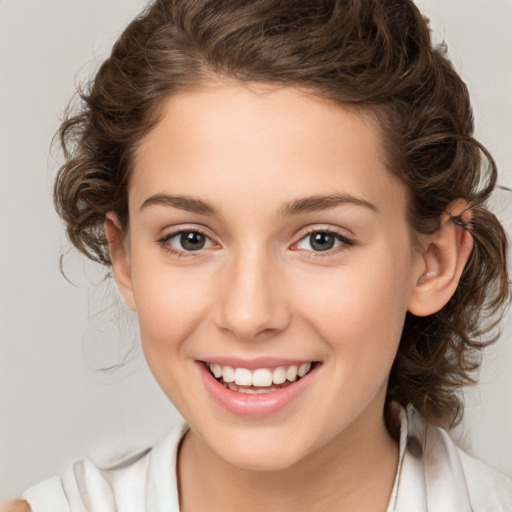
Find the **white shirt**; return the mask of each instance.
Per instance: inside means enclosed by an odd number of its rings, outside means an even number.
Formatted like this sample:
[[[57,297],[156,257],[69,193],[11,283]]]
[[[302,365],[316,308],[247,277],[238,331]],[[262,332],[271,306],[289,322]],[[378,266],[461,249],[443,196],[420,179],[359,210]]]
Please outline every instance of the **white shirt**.
[[[512,512],[512,480],[465,453],[456,446],[445,431],[429,424],[412,408],[405,409],[394,404],[400,422],[399,463],[387,512]],[[88,459],[76,462],[63,477],[52,478],[27,490],[22,496],[31,506],[33,512],[179,512],[179,507],[176,472],[177,450],[181,439],[189,428],[184,423],[177,426],[163,439],[151,449],[147,450],[106,469],[100,469]]]

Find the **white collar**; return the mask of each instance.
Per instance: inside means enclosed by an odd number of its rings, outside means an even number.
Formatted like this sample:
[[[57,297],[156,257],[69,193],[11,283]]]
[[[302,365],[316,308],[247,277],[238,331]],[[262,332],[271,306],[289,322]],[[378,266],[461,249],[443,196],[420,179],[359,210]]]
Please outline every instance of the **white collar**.
[[[386,512],[442,512],[446,511],[467,512],[472,511],[465,477],[456,446],[444,430],[429,424],[411,405],[405,409],[396,403],[391,403],[393,413],[398,416],[400,424],[399,463],[391,498]]]

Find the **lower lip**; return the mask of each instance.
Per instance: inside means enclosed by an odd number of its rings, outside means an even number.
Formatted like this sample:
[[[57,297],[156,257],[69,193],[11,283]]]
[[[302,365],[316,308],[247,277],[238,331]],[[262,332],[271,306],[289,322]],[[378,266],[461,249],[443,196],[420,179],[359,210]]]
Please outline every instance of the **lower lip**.
[[[202,362],[197,362],[204,383],[206,388],[216,402],[229,412],[238,416],[265,416],[275,414],[287,406],[305,391],[316,372],[316,367],[300,379],[287,387],[267,393],[259,394],[251,394],[233,391],[224,387],[221,383],[217,381]]]

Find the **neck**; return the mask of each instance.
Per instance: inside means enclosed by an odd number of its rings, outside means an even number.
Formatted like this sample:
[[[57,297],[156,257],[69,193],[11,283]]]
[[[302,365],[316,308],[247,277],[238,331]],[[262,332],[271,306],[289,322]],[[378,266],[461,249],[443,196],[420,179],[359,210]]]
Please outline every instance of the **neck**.
[[[284,469],[269,471],[257,471],[234,467],[226,462],[214,452],[192,430],[187,434],[181,446],[178,464],[181,510],[185,512],[207,511],[212,512],[231,510],[239,512],[279,511],[284,512],[300,510],[317,511],[385,511],[390,497],[398,462],[398,446],[387,431],[381,408],[380,415],[369,422],[372,418],[365,417],[337,436],[324,446],[293,465]]]

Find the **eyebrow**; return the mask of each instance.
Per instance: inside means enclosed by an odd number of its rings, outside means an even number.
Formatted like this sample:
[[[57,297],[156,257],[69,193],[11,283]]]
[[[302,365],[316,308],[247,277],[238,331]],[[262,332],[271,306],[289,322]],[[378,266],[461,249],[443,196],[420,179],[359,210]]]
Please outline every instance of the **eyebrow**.
[[[296,199],[282,206],[279,213],[283,216],[288,216],[331,209],[344,204],[350,204],[364,207],[375,212],[379,212],[376,206],[370,202],[350,195],[342,194],[331,194],[329,195],[319,195]]]
[[[340,205],[349,204],[364,207],[374,212],[378,212],[377,207],[370,202],[350,195],[342,194],[331,194],[329,195],[319,195],[300,198],[296,199],[284,204],[279,211],[280,215],[284,217],[307,213],[332,209]],[[192,196],[180,195],[156,194],[146,199],[140,207],[140,211],[156,205],[168,206],[195,213],[219,217],[221,212],[209,203],[205,201]]]
[[[220,216],[220,212],[206,201],[191,196],[179,195],[156,194],[146,199],[140,207],[139,212],[152,206],[159,205],[168,206],[195,213],[214,216]]]

